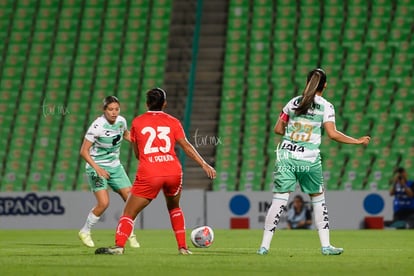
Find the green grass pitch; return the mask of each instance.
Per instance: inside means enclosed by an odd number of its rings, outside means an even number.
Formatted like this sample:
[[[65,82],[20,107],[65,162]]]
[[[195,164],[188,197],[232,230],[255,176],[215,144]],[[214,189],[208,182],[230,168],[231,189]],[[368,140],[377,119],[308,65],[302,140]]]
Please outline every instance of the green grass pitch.
[[[125,254],[117,256],[94,255],[94,250],[83,246],[77,238],[77,230],[0,230],[0,275],[75,275],[79,276],[88,275],[354,275],[412,275],[414,271],[414,230],[331,230],[331,244],[345,248],[344,254],[339,256],[321,256],[318,236],[316,230],[278,230],[275,234],[269,254],[264,256],[255,255],[261,240],[262,230],[215,230],[215,240],[213,245],[208,249],[191,248],[194,254],[187,256],[178,255],[172,230],[137,230],[136,234],[142,247],[138,249],[126,248]],[[114,230],[94,230],[93,237],[97,247],[113,245]]]

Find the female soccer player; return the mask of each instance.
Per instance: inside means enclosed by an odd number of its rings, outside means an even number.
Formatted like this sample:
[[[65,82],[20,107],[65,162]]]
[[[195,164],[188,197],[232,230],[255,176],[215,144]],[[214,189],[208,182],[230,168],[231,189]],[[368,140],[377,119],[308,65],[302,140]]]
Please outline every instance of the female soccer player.
[[[185,223],[183,211],[180,207],[180,198],[182,190],[182,168],[174,149],[176,142],[182,148],[187,155],[200,165],[210,179],[215,178],[216,170],[206,163],[196,150],[188,141],[179,120],[163,112],[166,105],[166,92],[158,87],[147,91],[147,102],[148,111],[133,120],[131,128],[131,140],[135,155],[139,162],[135,180],[129,197],[124,208],[123,214],[120,219],[116,230],[115,247],[98,248],[94,254],[123,254],[125,244],[132,230],[133,222],[137,216],[158,194],[162,190],[165,197],[172,227],[178,247],[179,254],[185,255],[192,254],[188,249],[186,241]]]
[[[103,115],[99,117],[92,123],[87,132],[80,150],[80,154],[86,162],[86,172],[89,184],[96,198],[97,202],[96,206],[90,211],[84,225],[78,234],[83,244],[89,247],[95,247],[94,243],[91,237],[91,229],[98,221],[109,205],[109,200],[108,185],[120,195],[125,202],[131,189],[131,183],[119,159],[119,155],[122,139],[130,141],[130,136],[125,118],[119,115],[120,111],[120,104],[118,99],[114,96],[107,96],[103,102]],[[131,247],[140,247],[134,234],[129,238]]]
[[[273,235],[289,198],[290,192],[295,191],[296,182],[299,182],[302,191],[310,195],[314,211],[315,223],[319,236],[322,255],[340,255],[344,249],[333,247],[330,243],[328,214],[325,199],[320,151],[322,127],[331,139],[341,143],[361,145],[368,145],[370,137],[366,136],[356,139],[346,135],[336,129],[334,107],[321,96],[326,86],[326,73],[320,68],[310,71],[307,77],[307,83],[302,95],[292,98],[283,109],[274,128],[275,133],[283,136],[282,142],[277,148],[274,185],[272,204],[268,211],[264,225],[264,230],[262,242],[257,254],[264,255],[268,253]]]

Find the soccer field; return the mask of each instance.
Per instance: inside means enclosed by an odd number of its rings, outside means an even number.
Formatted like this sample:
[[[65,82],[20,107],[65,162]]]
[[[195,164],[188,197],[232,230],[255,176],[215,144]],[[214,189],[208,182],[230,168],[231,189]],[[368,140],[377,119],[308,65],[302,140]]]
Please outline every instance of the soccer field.
[[[185,256],[178,255],[172,230],[136,230],[141,247],[137,249],[127,248],[125,254],[116,256],[94,255],[94,249],[84,247],[77,237],[77,230],[0,230],[0,275],[114,275],[412,275],[414,270],[414,230],[367,230],[331,231],[331,244],[345,248],[344,254],[339,256],[321,256],[317,232],[310,230],[281,230],[276,232],[269,255],[263,256],[255,255],[261,240],[262,230],[216,230],[214,244],[206,249],[191,248],[194,254]],[[94,230],[93,235],[97,247],[113,245],[113,230]]]

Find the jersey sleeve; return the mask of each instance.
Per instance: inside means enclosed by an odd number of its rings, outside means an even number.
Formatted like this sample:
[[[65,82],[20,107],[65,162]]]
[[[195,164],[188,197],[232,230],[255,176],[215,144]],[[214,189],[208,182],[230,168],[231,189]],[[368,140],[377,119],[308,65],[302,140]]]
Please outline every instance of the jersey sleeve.
[[[185,133],[183,128],[180,122],[180,121],[177,120],[174,128],[174,134],[175,140],[179,140],[183,138],[185,138]]]
[[[284,114],[289,115],[290,107],[290,105],[291,101],[289,101],[282,109],[282,113],[286,113]]]
[[[293,108],[297,107],[298,103],[298,98],[300,97],[294,97],[283,107],[282,112],[289,116],[292,116],[294,112]]]
[[[98,138],[99,134],[99,126],[97,122],[96,121],[92,123],[88,129],[84,137],[87,140],[93,143],[95,142],[97,136]]]
[[[325,107],[323,118],[323,123],[328,122],[335,122],[335,113],[334,106],[330,103],[328,101]]]

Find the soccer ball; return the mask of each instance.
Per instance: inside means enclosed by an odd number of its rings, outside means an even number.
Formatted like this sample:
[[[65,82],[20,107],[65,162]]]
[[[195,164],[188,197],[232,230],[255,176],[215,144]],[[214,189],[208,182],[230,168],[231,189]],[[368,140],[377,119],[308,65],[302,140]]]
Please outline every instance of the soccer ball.
[[[206,248],[211,246],[214,240],[214,234],[213,229],[208,226],[201,226],[192,230],[190,238],[192,243],[195,247],[202,248]]]

